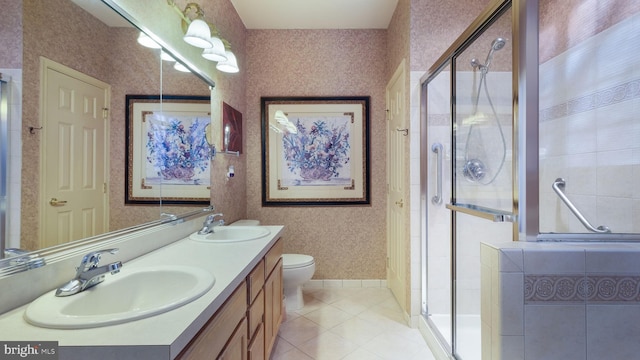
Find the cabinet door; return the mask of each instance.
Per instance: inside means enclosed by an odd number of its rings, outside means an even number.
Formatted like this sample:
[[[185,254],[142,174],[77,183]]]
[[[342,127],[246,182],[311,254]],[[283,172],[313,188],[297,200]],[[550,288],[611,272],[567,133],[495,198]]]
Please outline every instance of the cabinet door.
[[[280,260],[273,271],[265,282],[265,320],[264,324],[265,328],[265,354],[268,358],[273,348],[282,319],[282,305],[283,295],[282,272],[282,260]]]
[[[246,340],[247,334],[245,317],[246,313],[247,286],[243,281],[221,308],[213,316],[200,332],[176,359],[182,360],[206,360],[215,359],[221,352],[241,321],[245,322],[244,332],[245,340],[245,352],[246,350]]]
[[[247,322],[245,318],[235,330],[232,336],[223,351],[217,359],[218,360],[247,360],[247,349],[248,345],[247,328]]]

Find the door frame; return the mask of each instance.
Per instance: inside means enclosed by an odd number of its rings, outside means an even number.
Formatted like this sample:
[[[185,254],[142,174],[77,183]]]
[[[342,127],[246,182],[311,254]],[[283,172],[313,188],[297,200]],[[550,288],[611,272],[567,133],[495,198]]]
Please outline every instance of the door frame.
[[[389,90],[394,83],[398,81],[402,82],[403,95],[402,100],[404,105],[403,118],[404,127],[408,128],[407,97],[406,74],[406,62],[403,58],[388,82],[385,88],[386,126],[387,155],[386,159],[387,177],[386,181],[387,185],[387,204],[386,208],[387,220],[387,229],[386,234],[387,250],[386,265],[388,286],[391,288],[389,279],[390,259],[390,245],[389,222],[391,210],[391,201],[389,185],[390,173],[389,167],[390,155],[390,127]],[[399,303],[406,319],[411,310],[407,303],[410,297],[407,290],[410,288],[408,279],[410,267],[407,262],[408,257],[410,234],[407,224],[410,223],[410,217],[407,209],[410,207],[409,188],[405,186],[402,197],[406,200],[404,206],[404,220],[405,232],[401,248],[403,253],[399,256],[402,263],[402,271],[399,277],[401,282],[401,296],[392,292]],[[403,182],[407,185],[408,173],[407,161],[405,165]]]
[[[110,107],[111,86],[104,82],[76,70],[41,56],[40,59],[40,88],[39,123],[40,129],[45,129],[48,121],[46,111],[46,106],[48,97],[47,88],[49,80],[47,74],[49,70],[53,70],[104,90],[105,100],[105,104]],[[47,204],[45,194],[46,190],[45,185],[47,156],[46,149],[46,138],[44,131],[40,135],[39,164],[39,182],[38,207],[39,213],[38,240],[38,244],[42,244],[45,236],[45,216]],[[110,165],[109,161],[110,147],[110,113],[107,107],[105,116],[104,143],[104,157],[102,161],[104,168],[104,183],[109,184],[110,173]],[[109,221],[109,185],[105,185],[103,207],[104,219],[103,218],[105,233],[110,228]]]

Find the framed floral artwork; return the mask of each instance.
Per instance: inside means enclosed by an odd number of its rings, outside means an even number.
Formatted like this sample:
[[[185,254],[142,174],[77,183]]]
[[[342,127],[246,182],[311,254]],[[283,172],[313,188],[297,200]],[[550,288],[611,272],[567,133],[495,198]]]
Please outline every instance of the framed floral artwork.
[[[369,162],[369,97],[262,97],[261,101],[262,127],[262,206],[323,206],[346,205],[370,205]]]
[[[126,95],[126,131],[125,204],[181,204],[208,205],[210,201],[210,164],[211,148],[207,140],[207,132],[211,123],[211,105],[209,97],[197,96],[176,96],[162,95],[162,102],[159,95]]]

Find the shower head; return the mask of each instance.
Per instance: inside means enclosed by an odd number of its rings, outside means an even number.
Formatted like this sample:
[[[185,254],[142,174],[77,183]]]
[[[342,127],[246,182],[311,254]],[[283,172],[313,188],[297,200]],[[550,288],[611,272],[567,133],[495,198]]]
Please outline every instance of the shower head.
[[[499,37],[494,40],[491,45],[493,51],[496,51],[501,49],[505,46],[506,42],[506,40],[502,38]]]
[[[487,56],[484,64],[481,64],[479,60],[474,57],[471,61],[471,66],[475,69],[479,69],[486,73],[487,72],[493,56],[493,53],[502,49],[506,45],[506,41],[504,38],[498,37],[491,44],[491,48]]]
[[[493,52],[501,50],[506,45],[506,41],[504,38],[498,37],[492,42],[491,47],[484,64],[485,68],[488,68],[491,62],[493,56]]]

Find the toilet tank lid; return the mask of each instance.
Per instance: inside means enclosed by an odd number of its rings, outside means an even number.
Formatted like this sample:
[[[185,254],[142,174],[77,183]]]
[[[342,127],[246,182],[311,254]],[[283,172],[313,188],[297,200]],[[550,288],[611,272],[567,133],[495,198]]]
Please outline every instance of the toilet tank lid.
[[[314,259],[312,256],[300,254],[282,254],[283,262],[283,268],[293,268],[302,267],[314,264]]]

